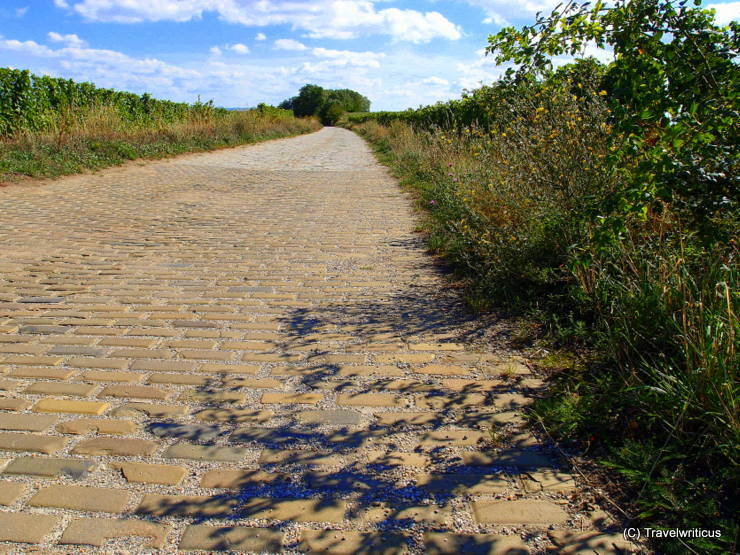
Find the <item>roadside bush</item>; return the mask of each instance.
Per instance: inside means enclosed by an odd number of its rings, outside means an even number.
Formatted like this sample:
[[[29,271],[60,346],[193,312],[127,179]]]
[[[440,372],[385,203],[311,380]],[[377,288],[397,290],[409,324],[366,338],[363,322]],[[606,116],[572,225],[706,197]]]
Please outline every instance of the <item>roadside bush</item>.
[[[667,1],[640,0],[593,6],[570,3],[523,29],[506,28],[490,40],[490,52],[499,54],[498,61],[514,61],[520,68],[492,86],[466,93],[462,99],[412,111],[347,115],[347,123],[374,143],[381,156],[417,194],[428,215],[430,246],[451,258],[470,283],[469,299],[477,307],[495,303],[545,323],[551,346],[577,348],[590,363],[567,368],[556,375],[551,397],[536,405],[532,415],[556,437],[580,446],[620,474],[630,491],[624,498],[638,523],[661,527],[721,529],[720,539],[689,538],[660,544],[665,552],[733,552],[739,531],[736,523],[740,435],[737,347],[740,334],[738,279],[738,78],[738,24],[719,29],[706,11]],[[589,59],[552,71],[551,57],[577,53],[590,41],[615,49],[615,61],[604,67]]]

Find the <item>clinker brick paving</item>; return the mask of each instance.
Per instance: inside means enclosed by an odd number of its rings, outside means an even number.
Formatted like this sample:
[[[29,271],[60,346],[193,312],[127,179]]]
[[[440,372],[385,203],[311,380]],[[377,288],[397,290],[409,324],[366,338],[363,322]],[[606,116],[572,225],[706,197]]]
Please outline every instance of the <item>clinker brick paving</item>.
[[[524,429],[522,414],[541,384],[521,357],[503,347],[491,322],[468,314],[441,263],[425,251],[413,205],[359,137],[344,129],[326,128],[310,135],[162,161],[130,164],[94,174],[0,188],[0,552],[151,552],[216,551],[346,553],[540,553],[588,544],[605,554],[625,545],[577,502],[581,485],[548,447]]]

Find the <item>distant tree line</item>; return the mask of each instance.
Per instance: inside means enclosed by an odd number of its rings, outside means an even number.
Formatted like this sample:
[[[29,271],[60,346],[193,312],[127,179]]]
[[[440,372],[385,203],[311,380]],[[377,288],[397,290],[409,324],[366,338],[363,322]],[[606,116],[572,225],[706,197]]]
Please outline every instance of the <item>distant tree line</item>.
[[[299,91],[298,95],[283,101],[278,108],[293,110],[295,117],[318,116],[325,125],[334,125],[345,112],[367,112],[370,108],[370,100],[356,91],[348,89],[325,89],[317,85],[306,84]]]

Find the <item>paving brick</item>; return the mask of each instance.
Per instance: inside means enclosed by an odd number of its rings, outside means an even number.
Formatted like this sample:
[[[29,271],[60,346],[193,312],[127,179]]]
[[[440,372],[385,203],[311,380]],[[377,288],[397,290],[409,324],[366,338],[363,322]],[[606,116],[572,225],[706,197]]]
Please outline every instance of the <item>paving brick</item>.
[[[254,378],[238,376],[238,377],[224,378],[224,387],[229,388],[246,388],[269,389],[282,389],[284,384],[282,381],[270,378]]]
[[[37,452],[47,454],[53,454],[64,447],[66,440],[63,438],[55,436],[26,434],[22,433],[7,433],[0,433],[0,450]]]
[[[57,417],[28,414],[0,414],[0,430],[13,430],[38,432],[45,431],[57,421]]]
[[[111,463],[111,466],[121,472],[128,482],[171,485],[176,485],[180,483],[187,474],[187,470],[180,466],[131,462]]]
[[[69,328],[65,326],[45,325],[31,325],[29,326],[22,326],[18,331],[18,333],[23,334],[35,334],[42,335],[59,334],[63,334],[67,332]]]
[[[108,403],[95,401],[82,401],[58,399],[47,399],[39,400],[33,407],[34,412],[76,413],[81,414],[102,415],[110,406]]]
[[[140,520],[129,519],[125,520],[101,518],[80,518],[72,521],[64,532],[58,543],[65,545],[87,545],[102,547],[108,540],[121,538],[138,537],[147,539],[142,546],[151,549],[158,549],[163,547],[169,528],[162,525]]]
[[[407,537],[400,533],[387,531],[377,532],[360,532],[349,530],[302,530],[299,550],[314,553],[329,553],[333,555],[376,554],[389,555],[404,554],[409,552],[408,541]]]
[[[184,415],[188,413],[188,407],[181,405],[171,405],[155,404],[136,402],[127,403],[117,408],[110,414],[114,416],[130,416],[140,414],[145,414],[150,417],[161,418],[172,418]]]
[[[232,364],[203,363],[200,369],[202,372],[232,374],[248,374],[255,375],[261,370],[260,366],[256,365]]]
[[[422,474],[417,477],[417,486],[427,491],[444,494],[471,495],[480,495],[497,494],[514,489],[512,485],[505,476],[497,474],[455,473],[436,473],[432,474]]]
[[[48,347],[43,345],[29,344],[0,343],[0,353],[23,354],[41,354],[47,351]]]
[[[47,352],[51,355],[71,356],[69,355],[95,356],[98,357],[105,353],[103,349],[78,345],[57,345]]]
[[[143,376],[141,374],[133,372],[94,370],[90,370],[82,373],[80,377],[82,380],[101,382],[114,382],[135,383],[141,380]]]
[[[204,474],[201,480],[201,487],[205,488],[222,489],[237,489],[249,486],[259,486],[267,484],[284,483],[288,482],[290,479],[288,475],[281,473],[272,473],[259,470],[242,470],[221,469],[208,471]]]
[[[122,370],[128,367],[129,363],[129,359],[99,358],[88,357],[86,358],[73,358],[67,361],[66,364],[73,367],[78,368],[105,369]]]
[[[466,430],[435,430],[423,434],[420,440],[420,445],[435,447],[450,445],[466,446],[482,444],[486,441],[490,439],[489,435],[478,431]]]
[[[433,375],[462,375],[469,374],[470,370],[467,368],[462,366],[442,364],[430,364],[423,367],[416,367],[413,371],[417,373]]]
[[[207,421],[238,423],[252,422],[253,423],[263,423],[269,421],[274,415],[273,411],[264,410],[240,409],[236,408],[225,408],[221,409],[209,409],[198,411],[195,416],[198,420]]]
[[[54,366],[59,365],[64,358],[56,356],[9,356],[4,358],[3,363],[11,365],[49,366]]]
[[[0,397],[0,410],[19,411],[25,410],[27,408],[31,405],[30,401],[24,399],[20,399],[8,398]]]
[[[596,531],[582,532],[577,532],[566,530],[554,530],[547,533],[550,538],[557,547],[557,552],[568,555],[577,554],[620,555],[630,553],[641,553],[645,551],[643,546],[626,541],[622,533],[605,533]]]
[[[440,415],[429,412],[387,412],[383,413],[376,413],[375,416],[379,424],[386,425],[423,425],[436,422],[440,419]]]
[[[21,387],[25,383],[17,380],[12,380],[0,379],[0,391],[8,392],[15,391]]]
[[[144,386],[124,385],[115,385],[106,387],[99,393],[99,397],[133,398],[165,400],[173,394],[173,392],[151,387]]]
[[[339,409],[339,410],[304,411],[297,414],[298,421],[304,424],[319,424],[331,426],[356,426],[360,424],[361,420],[361,414],[356,411]]]
[[[342,464],[343,458],[337,455],[322,453],[314,451],[306,450],[270,449],[264,449],[261,453],[258,460],[259,464],[291,464],[329,466],[333,466]]]
[[[102,340],[97,344],[101,346],[122,347],[151,348],[156,343],[156,339],[145,338],[123,337],[113,337]]]
[[[245,401],[246,397],[245,393],[237,391],[211,391],[189,390],[181,394],[177,399],[182,402],[201,404],[214,404],[241,403]]]
[[[392,467],[399,466],[426,467],[430,464],[429,458],[425,455],[417,453],[412,453],[395,451],[375,450],[371,450],[366,453],[366,460],[368,464],[372,464]]]
[[[503,381],[493,380],[469,379],[450,378],[441,380],[443,386],[448,389],[458,392],[467,392],[465,393],[476,392],[493,391],[503,386]]]
[[[147,378],[147,382],[153,384],[189,385],[203,385],[209,382],[209,377],[205,376],[189,374],[154,373]]]
[[[364,520],[371,522],[394,521],[404,521],[411,520],[422,523],[426,523],[438,525],[443,525],[452,521],[452,512],[449,507],[445,507],[432,504],[433,505],[396,504],[381,502],[379,503],[373,503],[367,507],[363,508],[360,517]]]
[[[122,513],[125,509],[130,498],[130,493],[121,489],[62,485],[43,486],[28,502],[28,506],[37,507],[62,508],[75,510],[97,512]]]
[[[24,543],[40,543],[60,524],[62,519],[56,516],[37,514],[38,513],[0,512],[0,541],[4,541]]]
[[[96,463],[79,459],[63,458],[23,457],[18,457],[10,462],[3,472],[3,474],[16,475],[27,475],[43,477],[66,477],[74,479],[80,479],[84,477],[95,468]]]
[[[408,348],[412,351],[460,351],[464,350],[464,345],[457,343],[410,343]]]
[[[327,522],[338,523],[342,521],[347,510],[347,506],[344,501],[331,499],[296,499],[250,498],[239,509],[249,518],[287,521],[294,522]]]
[[[267,392],[262,394],[261,401],[262,403],[271,404],[317,404],[322,400],[323,396],[321,393],[290,393]]]
[[[132,370],[166,372],[195,372],[198,368],[198,364],[193,362],[187,361],[155,360],[134,360],[131,365]]]
[[[380,366],[371,366],[361,365],[357,366],[341,365],[337,371],[336,375],[343,377],[352,377],[356,376],[360,377],[381,376],[402,376],[406,373],[401,369],[395,366],[382,365]]]
[[[151,441],[139,439],[111,438],[101,437],[82,441],[75,446],[72,451],[73,454],[96,455],[131,456],[142,456],[151,455],[159,447],[158,443]]]
[[[519,536],[510,536],[490,534],[457,534],[446,532],[424,532],[423,543],[426,553],[430,555],[457,555],[462,553],[474,555],[527,555],[531,552]]]
[[[82,435],[82,434],[95,433],[110,435],[123,435],[135,433],[137,429],[136,423],[126,420],[81,418],[79,419],[66,421],[58,424],[56,428],[59,433]]]
[[[559,506],[549,501],[527,499],[510,501],[488,500],[479,499],[472,502],[474,514],[477,522],[484,524],[509,525],[517,525],[526,524],[547,526],[553,524],[563,524],[569,519],[568,514]]]
[[[128,359],[168,359],[173,357],[173,353],[169,350],[163,349],[143,349],[129,348],[127,349],[120,349],[116,350],[111,353],[111,357],[118,357]]]
[[[538,452],[518,449],[507,449],[497,453],[467,452],[462,453],[461,457],[463,464],[474,466],[516,467],[533,469],[538,468],[548,468],[553,466],[554,461],[548,457]]]
[[[160,438],[166,439],[170,438],[175,439],[180,439],[197,442],[210,442],[214,440],[221,434],[220,430],[217,426],[213,426],[198,424],[193,424],[166,422],[154,422],[147,425],[147,431],[153,435]]]
[[[415,398],[415,406],[420,409],[433,410],[438,410],[456,409],[472,407],[473,408],[487,405],[487,399],[486,395],[478,393],[463,393],[461,394],[431,395],[417,395]]]
[[[184,359],[210,360],[227,361],[235,360],[235,353],[229,351],[207,350],[178,350],[179,356]]]
[[[76,370],[65,368],[25,367],[12,369],[8,372],[8,376],[19,377],[53,379],[66,380],[76,373]]]
[[[435,355],[431,353],[394,353],[392,354],[379,354],[375,355],[375,360],[380,363],[384,364],[389,363],[394,364],[399,362],[402,363],[417,364],[430,362],[435,359]]]
[[[559,472],[550,470],[544,470],[542,471],[531,471],[523,474],[520,478],[524,490],[530,493],[536,493],[541,491],[545,491],[557,493],[568,493],[572,491],[576,488],[575,480],[573,474]]]
[[[83,396],[88,396],[96,387],[95,385],[75,383],[38,382],[31,385],[24,390],[24,393],[30,394],[43,395]]]
[[[401,407],[406,404],[394,394],[374,393],[345,393],[337,395],[337,404],[345,406],[358,406],[381,407]]]
[[[0,505],[8,506],[11,505],[24,494],[27,488],[26,484],[15,482],[0,480]]]
[[[168,516],[184,517],[188,516],[197,517],[226,517],[236,507],[241,505],[238,499],[218,496],[174,495],[146,494],[134,512],[138,514],[161,517]]]
[[[271,529],[237,526],[219,527],[204,525],[191,525],[186,528],[179,546],[179,550],[192,550],[265,553],[276,553],[282,551],[282,532]]]
[[[240,462],[246,457],[248,450],[241,448],[198,445],[183,443],[176,443],[170,447],[164,452],[163,457],[177,459],[185,459],[209,461],[222,462]]]

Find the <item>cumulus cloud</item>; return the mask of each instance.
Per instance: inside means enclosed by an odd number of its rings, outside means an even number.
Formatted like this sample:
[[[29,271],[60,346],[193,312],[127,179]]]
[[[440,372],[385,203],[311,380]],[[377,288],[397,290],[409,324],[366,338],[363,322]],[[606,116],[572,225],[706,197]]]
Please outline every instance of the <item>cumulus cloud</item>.
[[[335,50],[323,48],[313,48],[312,54],[318,57],[330,59],[335,63],[331,64],[338,67],[349,66],[380,68],[380,60],[385,54],[372,52],[357,52],[342,50]]]
[[[561,0],[524,0],[516,2],[512,2],[509,0],[462,0],[468,4],[482,9],[486,16],[483,22],[489,24],[495,24],[500,26],[512,24],[514,22],[531,21],[537,12],[550,13],[557,5],[562,3]]]
[[[67,46],[75,48],[81,48],[87,46],[87,42],[79,38],[76,34],[72,34],[62,35],[58,33],[54,32],[49,32],[47,35],[50,41],[63,43]]]
[[[20,41],[12,39],[0,39],[0,52],[4,51],[37,58],[46,64],[55,63],[59,69],[65,70],[65,75],[79,80],[92,81],[100,86],[122,88],[144,88],[148,90],[158,85],[163,87],[183,87],[203,76],[200,72],[166,63],[154,58],[134,58],[120,52],[111,50],[87,48],[79,45],[71,45],[69,40],[63,36],[53,37],[51,32],[48,37],[55,42],[66,42],[63,46],[57,49],[32,41]]]
[[[216,13],[223,21],[250,26],[261,26],[282,24],[306,31],[311,38],[348,39],[370,34],[389,34],[394,40],[424,43],[436,38],[455,40],[461,37],[460,28],[438,12],[421,12],[416,10],[391,8],[377,9],[374,0],[317,0],[310,2],[267,0],[252,1],[248,0],[76,0],[69,8],[91,21],[130,23],[149,21],[186,21],[202,17],[205,12]],[[67,0],[55,0],[60,8],[68,5]]]
[[[728,24],[732,21],[740,20],[740,2],[729,2],[720,4],[716,3],[705,6],[707,8],[711,8],[715,10],[715,20],[717,24],[723,26]]]
[[[274,47],[279,50],[296,51],[303,51],[309,48],[297,40],[291,39],[278,39],[274,41]]]
[[[235,44],[228,46],[228,49],[233,52],[237,54],[244,55],[249,53],[249,48],[245,45],[241,43],[235,43]]]
[[[265,34],[261,32],[258,32],[255,37],[255,40],[258,41],[263,41],[267,38]]]

